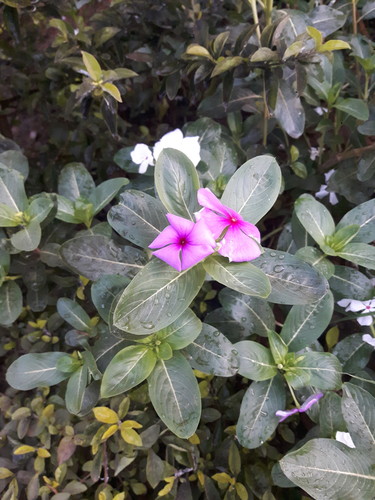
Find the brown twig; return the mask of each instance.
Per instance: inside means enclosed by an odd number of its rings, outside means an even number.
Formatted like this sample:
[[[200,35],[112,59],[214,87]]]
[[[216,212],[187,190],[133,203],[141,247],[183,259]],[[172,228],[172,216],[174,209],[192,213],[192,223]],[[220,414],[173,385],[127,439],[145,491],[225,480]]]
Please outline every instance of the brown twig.
[[[324,172],[334,166],[338,163],[347,159],[358,157],[362,157],[363,153],[369,152],[375,149],[375,143],[371,144],[371,145],[363,147],[350,150],[342,153],[338,153],[333,156],[326,161],[320,166],[320,170]]]

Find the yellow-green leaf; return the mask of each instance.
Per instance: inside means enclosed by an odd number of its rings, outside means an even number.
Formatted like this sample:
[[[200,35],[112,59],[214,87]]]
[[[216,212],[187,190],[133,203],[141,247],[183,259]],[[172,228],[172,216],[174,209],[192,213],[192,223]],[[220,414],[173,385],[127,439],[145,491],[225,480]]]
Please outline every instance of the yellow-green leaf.
[[[245,487],[242,483],[236,483],[235,486],[237,495],[238,495],[241,500],[248,500],[248,495],[247,491]]]
[[[170,477],[163,478],[165,479],[163,480],[167,482],[167,483],[162,490],[159,491],[158,496],[164,496],[168,494],[172,489],[174,484],[174,479],[176,479],[172,476]]]
[[[93,409],[94,415],[96,419],[100,422],[101,422],[109,424],[113,424],[118,423],[119,419],[119,418],[116,412],[106,407],[98,407]]]
[[[228,473],[222,472],[223,473],[218,473],[214,474],[211,478],[219,483],[226,484],[233,484],[234,481]]]
[[[35,452],[36,450],[36,448],[32,446],[26,445],[24,445],[17,448],[16,449],[13,453],[15,454],[13,455],[20,455],[28,453]]]
[[[347,49],[351,49],[351,47],[347,42],[339,40],[331,40],[326,42],[320,47],[319,52],[333,51],[338,50]]]
[[[200,45],[196,44],[192,44],[187,47],[185,54],[190,55],[204,57],[209,59],[214,62],[214,59],[206,48]]]
[[[330,350],[337,344],[339,336],[339,328],[336,326],[335,326],[328,330],[328,332],[326,334],[325,338],[328,349],[329,350]]]
[[[132,428],[122,427],[122,425],[121,424],[120,429],[121,435],[125,442],[132,445],[137,446],[142,446],[142,440],[138,433],[133,429]]]
[[[84,64],[91,78],[96,82],[100,81],[102,77],[102,71],[100,66],[98,62],[95,57],[88,53],[84,51],[81,51],[82,56]]]
[[[114,84],[110,83],[105,83],[101,85],[101,87],[102,89],[109,94],[116,100],[119,102],[123,102],[122,101],[121,95],[118,89]]]
[[[137,421],[131,420],[127,420],[123,422],[122,421],[121,428],[130,428],[139,429],[143,427],[142,424],[138,423]]]
[[[317,48],[318,52],[323,42],[323,37],[321,32],[315,28],[311,26],[308,26],[306,29],[307,32],[315,42],[316,50]]]
[[[5,479],[9,477],[13,476],[13,472],[8,469],[4,467],[0,467],[0,479]]]
[[[200,444],[200,440],[199,436],[195,433],[189,438],[188,439],[191,444],[197,445]]]
[[[106,430],[102,436],[102,441],[104,441],[106,440],[114,434],[118,429],[118,425],[117,424],[113,424],[115,425],[112,425]]]
[[[49,451],[43,448],[39,448],[38,447],[37,452],[38,457],[44,458],[48,458],[52,456],[51,455]]]

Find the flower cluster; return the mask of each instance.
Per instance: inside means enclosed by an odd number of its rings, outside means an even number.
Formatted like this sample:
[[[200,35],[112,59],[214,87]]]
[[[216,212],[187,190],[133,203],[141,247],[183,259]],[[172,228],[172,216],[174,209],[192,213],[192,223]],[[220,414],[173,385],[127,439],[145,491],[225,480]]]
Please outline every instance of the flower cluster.
[[[172,214],[166,214],[170,225],[165,228],[150,245],[150,249],[158,249],[153,254],[179,271],[184,270],[196,264],[216,251],[221,255],[227,257],[230,261],[237,262],[249,261],[258,257],[261,253],[259,230],[252,224],[244,220],[239,213],[221,203],[208,188],[200,188],[198,192],[198,201],[203,208],[200,212],[195,214],[197,222],[190,221]]]
[[[324,174],[326,184],[320,185],[320,189],[317,193],[316,191],[315,197],[321,199],[327,196],[329,197],[329,202],[332,206],[338,203],[338,199],[336,193],[327,189],[328,187],[328,182],[331,176],[334,174],[335,170],[331,168],[331,170]]]
[[[180,151],[186,155],[196,167],[200,160],[200,151],[199,138],[198,136],[190,137],[184,137],[182,132],[179,128],[164,135],[154,146],[153,151],[145,144],[141,143],[136,145],[134,149],[130,154],[132,161],[138,165],[139,165],[139,173],[144,174],[147,170],[148,166],[152,166],[157,160],[162,150],[166,148],[172,148]]]
[[[301,413],[305,412],[311,408],[311,406],[312,406],[318,402],[320,398],[322,398],[324,394],[322,393],[318,393],[312,395],[302,404],[300,408],[295,408],[288,410],[280,410],[276,411],[276,416],[280,417],[279,423],[283,421],[290,416],[296,413]]]

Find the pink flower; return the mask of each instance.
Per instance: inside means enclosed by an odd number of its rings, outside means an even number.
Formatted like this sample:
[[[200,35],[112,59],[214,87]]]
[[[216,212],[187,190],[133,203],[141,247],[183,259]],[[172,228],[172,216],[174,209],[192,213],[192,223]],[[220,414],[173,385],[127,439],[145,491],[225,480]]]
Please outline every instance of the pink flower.
[[[204,207],[199,213],[195,213],[197,220],[204,220],[211,231],[214,237],[219,243],[218,253],[229,258],[230,261],[239,262],[249,261],[257,258],[262,253],[260,245],[260,234],[256,226],[244,220],[239,213],[221,203],[211,191],[207,188],[202,188],[198,190],[198,203]]]
[[[149,246],[150,249],[161,248],[153,253],[154,255],[179,271],[184,270],[196,264],[215,251],[216,243],[211,233],[202,219],[196,223],[172,214],[165,214],[170,224],[155,239]]]
[[[280,410],[276,411],[276,416],[281,417],[279,421],[280,422],[284,421],[287,418],[292,415],[296,413],[301,413],[305,412],[311,408],[311,406],[318,402],[320,398],[322,398],[324,394],[322,393],[318,393],[312,395],[302,404],[300,408],[295,408],[290,410],[286,410],[284,411]]]

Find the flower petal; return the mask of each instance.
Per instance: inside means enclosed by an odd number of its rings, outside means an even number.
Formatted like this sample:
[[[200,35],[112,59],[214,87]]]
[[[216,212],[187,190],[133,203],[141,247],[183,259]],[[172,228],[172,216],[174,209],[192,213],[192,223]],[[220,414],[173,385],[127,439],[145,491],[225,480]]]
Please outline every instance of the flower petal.
[[[337,431],[335,437],[336,441],[340,442],[351,448],[355,448],[355,446],[352,440],[350,433],[346,432]]]
[[[153,151],[154,156],[156,161],[157,160],[162,150],[166,148],[180,149],[180,146],[183,139],[183,135],[181,129],[176,129],[176,130],[169,132],[162,137],[155,145]]]
[[[171,226],[167,226],[153,241],[149,246],[151,249],[164,247],[164,246],[172,244],[177,244],[179,239],[179,235],[175,229]]]
[[[218,253],[229,258],[230,261],[237,262],[244,262],[254,260],[262,254],[260,246],[253,238],[248,236],[237,226],[230,226],[228,229],[222,241]]]
[[[192,162],[196,167],[200,160],[200,148],[199,139],[198,135],[193,137],[184,137],[178,149],[186,155]]]
[[[321,185],[319,191],[315,193],[315,197],[321,199],[330,194],[329,193],[327,190],[327,185]]]
[[[211,230],[208,227],[204,219],[200,219],[194,226],[188,237],[189,245],[203,245],[212,247],[214,250],[216,246],[216,242]]]
[[[209,245],[191,245],[187,244],[182,248],[181,252],[181,256],[182,264],[181,269],[184,270],[193,266],[204,259],[208,256],[214,253],[214,248]]]
[[[214,194],[207,188],[200,188],[197,193],[198,203],[202,206],[225,216],[229,215],[226,208]]]
[[[361,301],[352,299],[346,310],[348,311],[349,310],[353,312],[357,312],[360,311],[365,310],[366,305]]]
[[[368,326],[372,324],[373,322],[373,316],[371,315],[365,315],[367,316],[358,317],[357,320],[358,323],[363,326]]]
[[[353,299],[342,299],[336,303],[339,305],[340,305],[340,306],[345,308],[350,305],[350,304],[352,300]]]
[[[375,339],[372,335],[368,334],[364,334],[362,337],[362,340],[368,344],[375,348]]]
[[[296,408],[293,409],[284,411],[280,410],[276,411],[276,416],[281,417],[279,421],[280,422],[284,421],[287,418],[292,415],[296,413],[298,413],[298,409]]]
[[[166,216],[168,220],[172,227],[173,227],[180,237],[185,237],[193,230],[195,223],[182,217],[177,216],[173,214],[166,214]]]
[[[136,145],[134,149],[130,154],[132,161],[137,164],[140,164],[146,161],[148,166],[153,164],[153,158],[152,153],[148,146],[145,144],[141,143]]]
[[[304,412],[308,410],[324,396],[324,394],[322,393],[318,393],[310,396],[301,406],[299,410],[299,412]]]
[[[218,239],[223,232],[229,225],[228,219],[227,218],[217,214],[211,210],[205,208],[195,214],[197,221],[203,220],[215,239]]]
[[[181,246],[176,244],[172,244],[159,250],[154,251],[152,254],[162,260],[180,272],[182,270],[181,263],[181,255],[180,257],[181,250]]]
[[[239,228],[240,226],[241,231],[247,235],[252,237],[258,241],[260,242],[260,233],[257,227],[253,224],[249,222],[245,221],[240,221],[236,224]]]
[[[335,192],[329,192],[329,201],[331,205],[336,205],[339,201]]]

